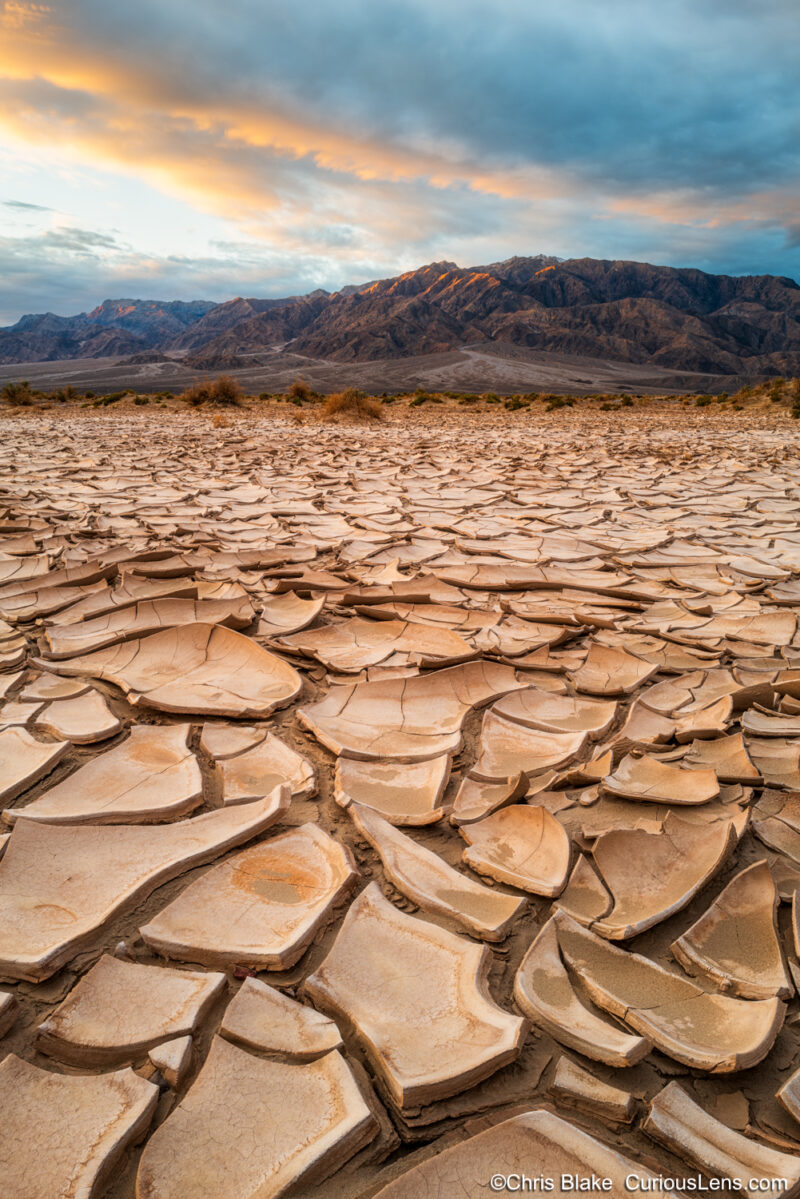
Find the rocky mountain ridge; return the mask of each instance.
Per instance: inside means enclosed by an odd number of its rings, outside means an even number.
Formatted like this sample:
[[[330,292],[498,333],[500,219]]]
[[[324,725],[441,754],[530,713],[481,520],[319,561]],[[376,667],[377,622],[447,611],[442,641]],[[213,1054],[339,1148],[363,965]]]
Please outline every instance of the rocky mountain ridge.
[[[48,314],[28,316],[0,332],[0,364],[123,356],[170,355],[196,369],[231,369],[259,363],[259,355],[285,350],[308,359],[341,363],[374,362],[490,345],[504,345],[673,370],[758,377],[800,373],[800,288],[794,280],[777,276],[728,276],[634,262],[587,259],[561,260],[539,254],[468,269],[440,261],[397,276],[328,293],[323,290],[284,299],[237,298],[226,303],[107,300],[92,312],[69,318]]]

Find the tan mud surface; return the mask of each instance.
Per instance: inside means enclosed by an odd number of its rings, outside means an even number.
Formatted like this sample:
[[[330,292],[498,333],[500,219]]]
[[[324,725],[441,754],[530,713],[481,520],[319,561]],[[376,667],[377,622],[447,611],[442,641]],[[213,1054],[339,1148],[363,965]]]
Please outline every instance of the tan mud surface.
[[[56,971],[34,983],[10,967],[0,978],[0,1052],[62,1078],[114,1076],[39,1052],[36,1032],[105,953],[154,969],[201,971],[203,962],[159,958],[138,934],[191,886],[226,863],[258,872],[256,847],[276,842],[267,877],[252,877],[252,895],[279,887],[283,920],[315,887],[291,887],[293,861],[279,862],[281,838],[310,823],[347,850],[359,872],[353,888],[338,888],[308,947],[283,970],[222,961],[227,985],[192,1031],[191,1065],[175,1091],[142,1050],[132,1069],[162,1091],[153,1115],[98,1111],[87,1087],[73,1146],[63,1110],[54,1123],[58,1152],[48,1152],[48,1082],[14,1065],[0,1072],[0,1111],[24,1079],[25,1103],[8,1134],[0,1124],[0,1174],[32,1180],[31,1196],[68,1197],[86,1170],[109,1171],[104,1196],[135,1199],[141,1154],[148,1154],[137,1199],[258,1196],[291,1193],[367,1199],[422,1161],[481,1133],[462,1158],[406,1181],[396,1194],[484,1196],[503,1144],[525,1147],[524,1124],[487,1138],[491,1125],[544,1107],[622,1155],[613,1166],[670,1175],[773,1173],[800,1151],[797,1084],[775,1099],[800,1067],[798,946],[791,916],[800,863],[800,427],[781,414],[705,416],[677,406],[622,413],[552,413],[536,422],[428,410],[371,427],[235,415],[216,429],[205,416],[164,413],[19,417],[0,419],[0,754],[6,816],[0,855],[0,921],[13,932],[40,903],[53,909],[47,935],[67,941],[75,913],[56,913],[45,861],[20,885],[16,845],[91,845],[87,830],[103,829],[85,879],[102,880],[103,913]],[[183,872],[115,907],[123,878],[112,805],[144,836],[218,812],[235,822],[283,781],[296,792],[275,822],[201,860],[189,827]],[[546,934],[550,969],[524,975],[554,1019],[573,1002],[633,1045],[656,1023],[660,1048],[615,1067],[557,1040],[513,995],[520,964],[560,902],[586,930],[559,947],[560,916]],[[314,1057],[306,1035],[217,1042],[227,1006],[250,975],[338,1023]],[[78,625],[129,605],[120,647],[137,672],[132,693],[52,647],[80,643]],[[94,767],[80,795],[63,782],[130,740],[132,728],[172,725],[197,762],[191,768],[158,743],[128,767],[135,795]],[[482,937],[483,919],[449,920],[449,871],[522,903],[503,940]],[[245,629],[216,628],[223,652],[205,655],[211,626],[184,623],[189,602],[254,611]],[[401,914],[363,942],[341,930],[348,912],[371,883],[383,893],[369,917],[379,924],[386,900]],[[652,1013],[651,975],[635,967],[611,1000],[604,970],[621,955],[639,955],[675,978]],[[610,1160],[578,1135],[557,1153],[538,1137],[536,1169]],[[80,731],[89,695],[101,696],[123,729],[87,744]],[[314,984],[336,943],[335,972],[360,952],[357,996],[337,978],[335,1004]],[[481,757],[487,769],[470,778],[471,811],[485,792],[487,828],[450,822],[455,796]],[[550,869],[553,897],[509,883],[509,866]],[[25,807],[54,790],[40,817],[63,805],[58,826],[25,820]],[[159,603],[158,630],[136,635],[136,603]],[[711,1119],[695,1128],[677,1092],[648,1107],[673,1082]],[[147,674],[170,681],[169,711],[148,702]],[[57,739],[43,705],[55,700],[75,715]],[[370,844],[347,809],[350,800],[371,805]],[[748,879],[753,910],[727,886],[759,862]],[[493,868],[472,872],[467,842],[480,843]],[[270,733],[293,754],[261,751],[237,764]],[[314,630],[343,625],[330,656]],[[676,960],[671,947],[690,932],[695,951]],[[297,719],[328,699],[326,723]],[[255,987],[251,1020],[269,1027]],[[404,775],[428,790],[402,798]],[[399,884],[390,882],[375,844],[381,843]],[[410,763],[436,759],[434,780]],[[446,754],[452,768],[444,791],[437,781]],[[336,797],[334,739],[343,749]],[[442,860],[415,856],[403,837]],[[297,783],[298,756],[314,770]],[[196,1160],[213,1144],[210,1173]],[[670,1103],[682,1116],[663,1132]],[[229,1105],[214,1079],[237,1090]],[[425,1053],[412,1053],[415,1024]],[[541,814],[519,822],[514,807]]]

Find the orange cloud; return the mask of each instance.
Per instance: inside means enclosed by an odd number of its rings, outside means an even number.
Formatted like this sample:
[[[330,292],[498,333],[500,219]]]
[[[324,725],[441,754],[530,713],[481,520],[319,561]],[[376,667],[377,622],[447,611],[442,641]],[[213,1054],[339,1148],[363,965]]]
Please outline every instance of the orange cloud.
[[[694,189],[619,195],[609,186],[589,184],[565,168],[477,161],[456,141],[432,145],[421,137],[382,139],[367,129],[338,127],[323,111],[288,110],[285,99],[270,94],[268,80],[258,97],[225,80],[217,88],[188,69],[167,70],[127,43],[96,45],[46,5],[7,0],[0,8],[0,130],[23,143],[58,147],[83,162],[128,172],[235,222],[249,234],[270,238],[280,229],[281,245],[304,244],[304,226],[313,220],[334,224],[358,223],[367,239],[388,231],[395,239],[405,220],[415,231],[426,224],[426,208],[438,202],[433,194],[471,192],[542,213],[550,206],[593,205],[595,219],[610,221],[621,216],[662,224],[706,229],[743,220],[793,220],[792,198],[760,194],[721,200]]]
[[[790,223],[796,213],[796,197],[788,191],[752,191],[745,195],[709,197],[700,190],[681,189],[676,191],[612,197],[607,201],[605,219],[611,219],[617,215],[629,215],[664,224],[686,226],[702,229],[712,229],[748,222],[783,224]]]
[[[22,114],[13,100],[0,114],[0,127],[24,140],[68,139],[73,150],[92,160],[132,167],[218,208],[230,200],[232,192],[248,204],[274,204],[263,170],[248,170],[241,161],[241,151],[267,150],[277,158],[311,161],[322,172],[349,176],[360,182],[422,182],[437,189],[463,188],[506,199],[542,199],[574,190],[575,184],[551,171],[530,167],[489,169],[450,146],[449,153],[382,141],[354,130],[343,131],[315,119],[282,111],[278,101],[244,102],[234,95],[211,94],[177,72],[167,77],[122,48],[98,51],[54,19],[47,7],[8,2],[0,12],[0,78],[21,83],[42,80],[64,94],[40,111],[28,104]],[[67,115],[75,93],[95,99],[94,117],[90,123]],[[199,152],[208,156],[204,165],[192,162]],[[184,149],[177,143],[182,135],[187,144]],[[227,181],[220,188],[220,172]]]
[[[0,28],[7,30],[18,30],[42,23],[52,11],[49,6],[45,5],[18,2],[18,0],[6,0],[0,15]]]

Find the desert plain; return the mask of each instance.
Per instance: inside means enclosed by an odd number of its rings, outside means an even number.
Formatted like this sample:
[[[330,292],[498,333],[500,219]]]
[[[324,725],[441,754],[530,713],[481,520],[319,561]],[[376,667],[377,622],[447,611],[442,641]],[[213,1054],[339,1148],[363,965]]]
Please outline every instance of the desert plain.
[[[605,410],[578,402],[569,409],[388,405],[380,421],[322,421],[314,409],[179,410],[164,406],[3,412],[0,437],[0,1199],[261,1199],[286,1194],[352,1199],[463,1199],[520,1190],[519,1177],[609,1179],[610,1193],[678,1193],[699,1177],[751,1195],[800,1193],[800,524],[800,425],[783,406],[687,406],[673,401]]]

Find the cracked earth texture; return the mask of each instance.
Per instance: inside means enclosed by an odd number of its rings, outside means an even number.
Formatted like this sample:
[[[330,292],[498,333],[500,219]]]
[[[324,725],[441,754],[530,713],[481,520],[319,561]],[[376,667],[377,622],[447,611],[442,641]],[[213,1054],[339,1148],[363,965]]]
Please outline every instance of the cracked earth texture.
[[[492,1173],[609,1174],[618,1190],[625,1173],[740,1179],[786,1177],[789,1194],[800,1193],[800,628],[800,430],[782,415],[714,419],[670,405],[611,417],[576,410],[527,425],[443,410],[367,427],[238,415],[219,425],[198,414],[24,415],[0,423],[0,1199],[243,1199],[290,1194],[344,1199],[487,1196]],[[184,997],[205,978],[202,1004]]]

